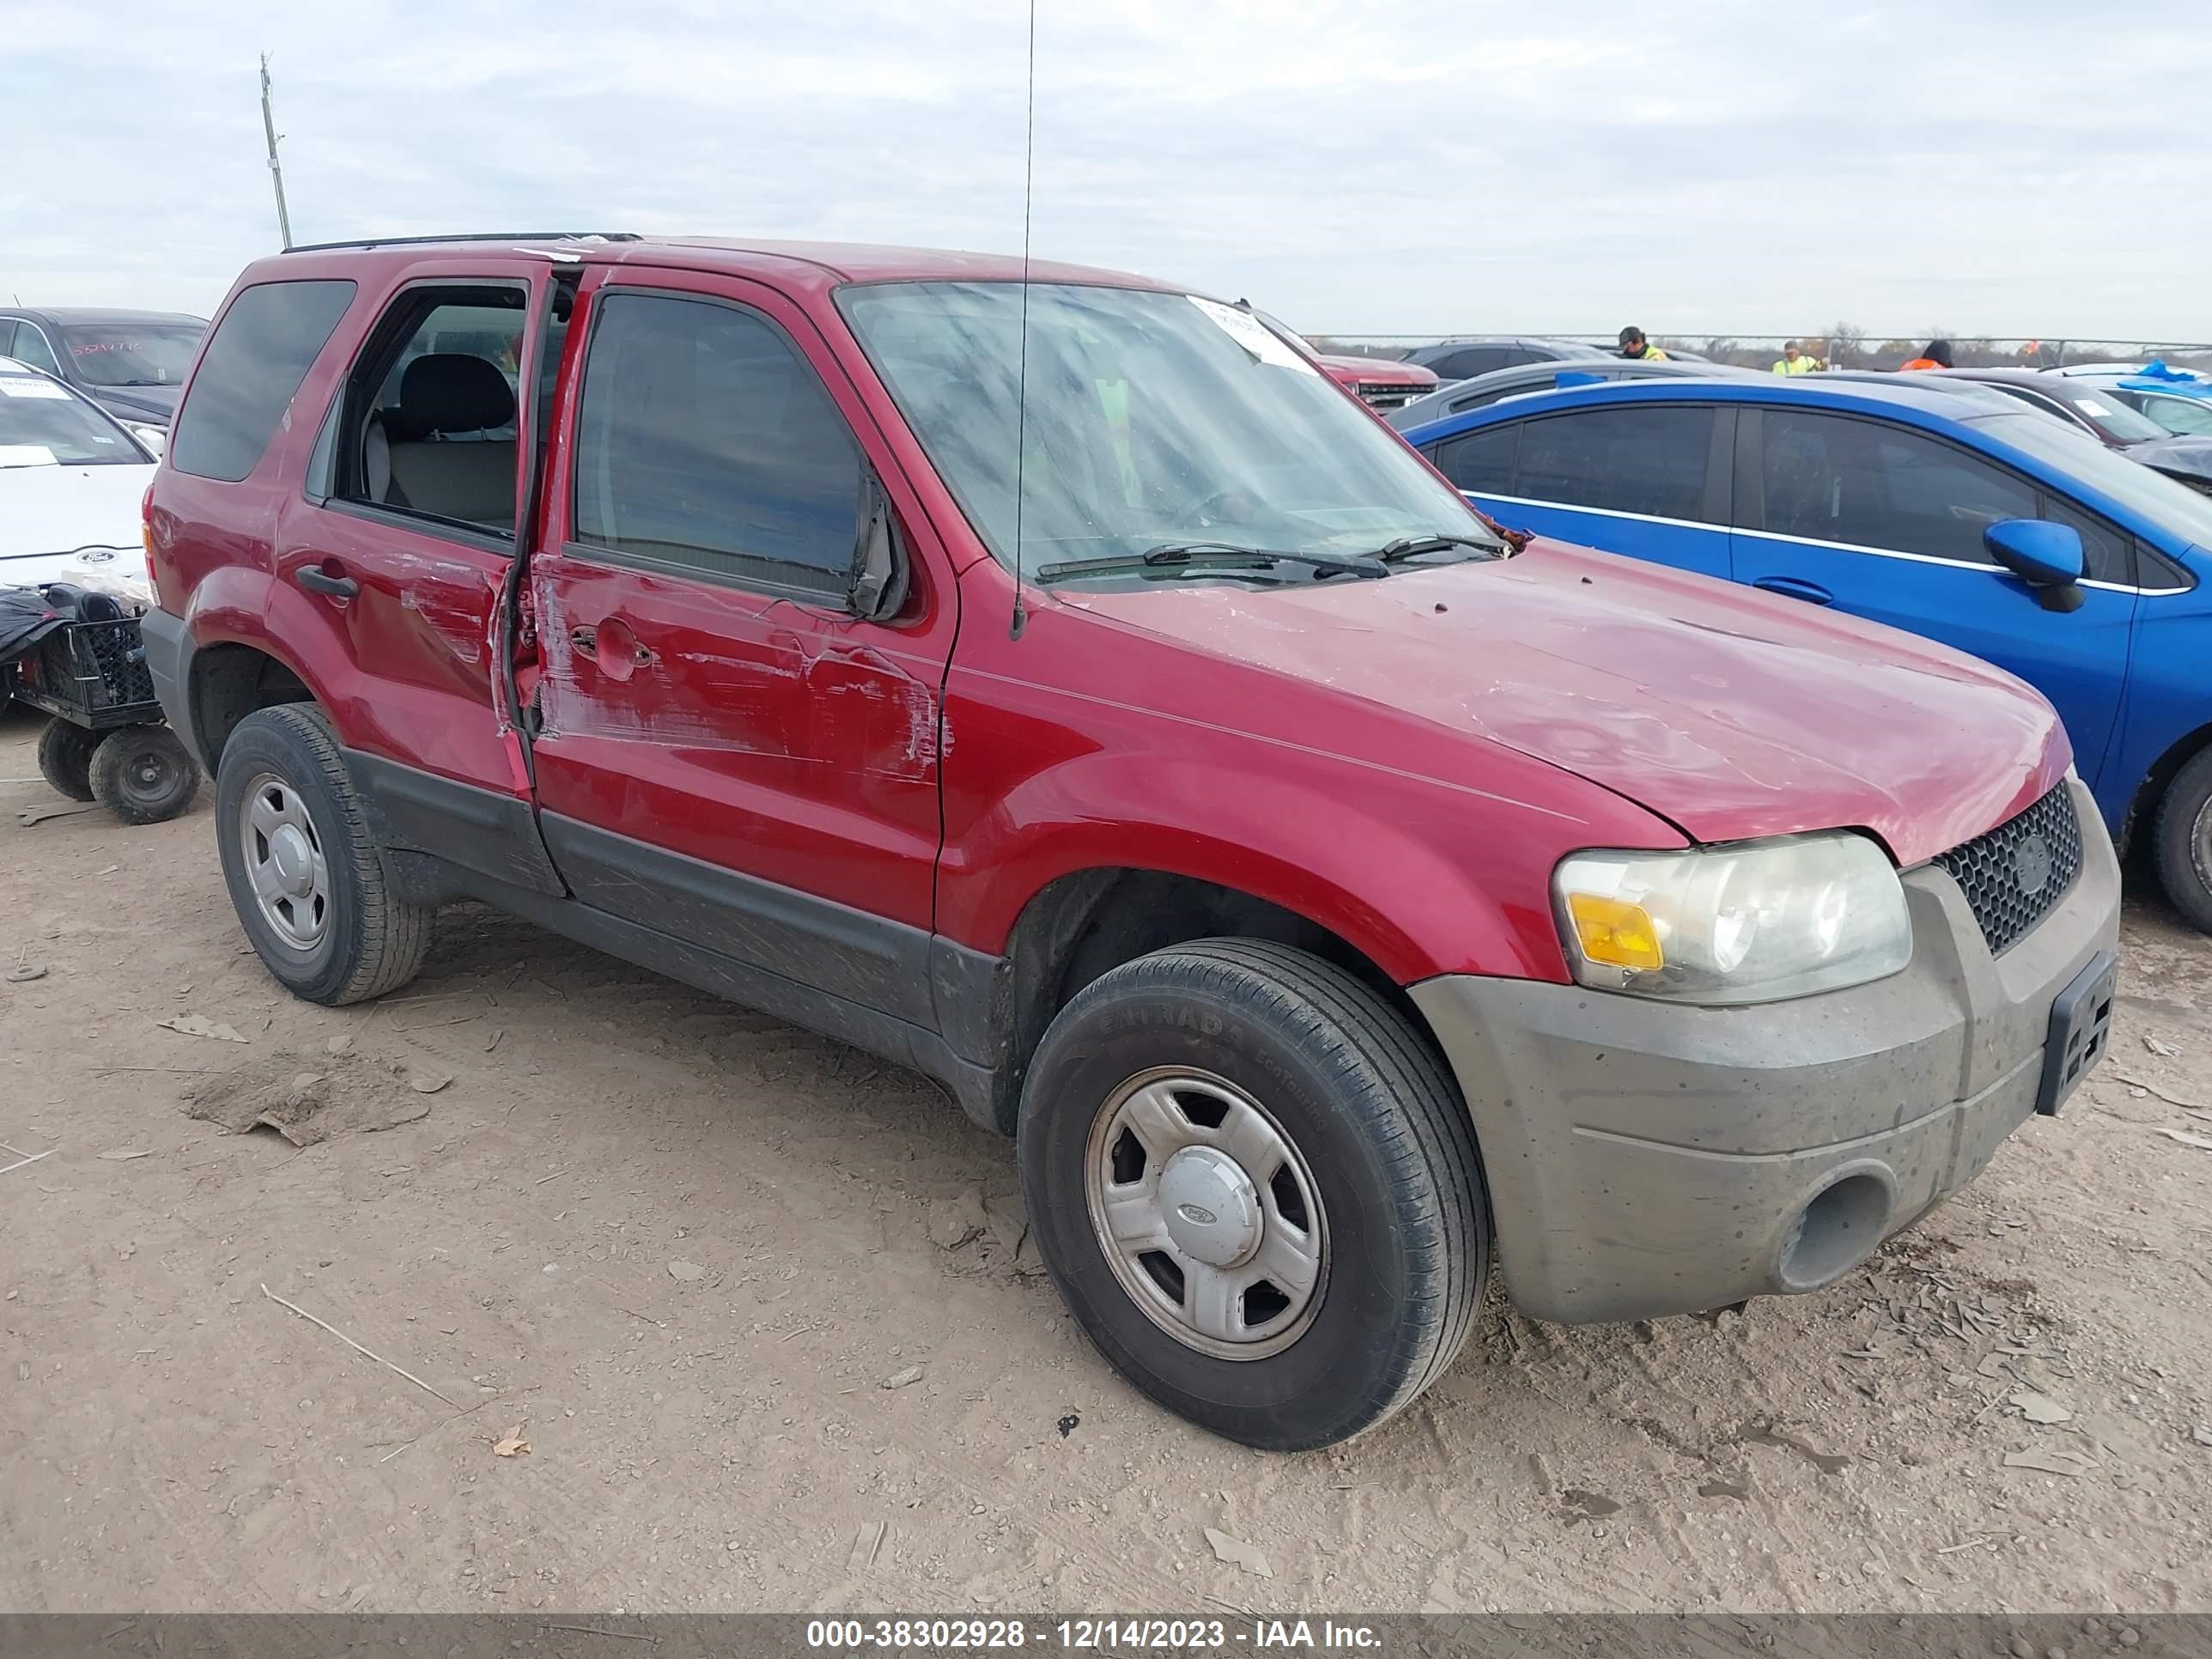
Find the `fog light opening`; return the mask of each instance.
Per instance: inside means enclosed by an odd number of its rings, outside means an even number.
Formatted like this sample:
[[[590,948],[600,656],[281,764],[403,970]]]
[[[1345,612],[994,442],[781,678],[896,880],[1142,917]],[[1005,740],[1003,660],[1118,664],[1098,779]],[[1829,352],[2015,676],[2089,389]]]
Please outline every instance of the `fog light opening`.
[[[1875,1174],[1861,1172],[1836,1182],[1816,1195],[1801,1215],[1796,1229],[1782,1250],[1778,1271],[1784,1286],[1790,1291],[1810,1291],[1830,1283],[1865,1259],[1881,1241],[1891,1206],[1890,1188]]]

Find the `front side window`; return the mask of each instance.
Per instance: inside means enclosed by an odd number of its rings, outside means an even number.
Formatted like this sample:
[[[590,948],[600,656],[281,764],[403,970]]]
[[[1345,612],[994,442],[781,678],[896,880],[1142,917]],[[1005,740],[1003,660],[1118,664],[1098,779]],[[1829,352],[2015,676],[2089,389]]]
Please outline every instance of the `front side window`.
[[[258,465],[292,398],[353,300],[356,284],[342,279],[267,283],[249,287],[237,295],[219,323],[176,421],[167,454],[179,471],[227,482],[242,481]]]
[[[1482,428],[1438,442],[1429,452],[1436,465],[1455,487],[1466,491],[1504,495],[1515,495],[1515,461],[1525,422],[1511,422]]]
[[[2126,456],[2093,443],[2082,443],[2075,434],[2042,421],[2010,415],[1992,418],[1978,418],[1972,423],[1988,438],[2021,451],[2064,477],[2108,497],[2121,512],[2135,515],[2150,526],[2203,546],[2212,546],[2212,498]]]
[[[112,420],[53,380],[15,373],[0,374],[0,469],[57,465],[144,464],[148,457]]]
[[[1717,412],[1711,408],[1653,404],[1588,410],[1528,422],[1521,444],[1515,494],[1528,499],[1653,517],[1693,521],[1708,519],[1705,503]]]
[[[16,361],[58,376],[62,374],[61,365],[38,325],[27,322],[19,322],[16,325],[14,343],[9,353]]]
[[[929,282],[849,287],[837,295],[841,309],[909,426],[984,543],[1002,564],[1030,571],[1063,562],[1133,558],[1176,544],[1204,544],[1331,556],[1365,554],[1401,538],[1444,535],[1491,541],[1480,520],[1396,438],[1248,313],[1176,293],[1070,284],[1028,287],[1024,377],[1024,289],[1019,283]]]
[[[1983,564],[1993,563],[1983,544],[1983,531],[1999,520],[2037,517],[2036,491],[2014,476],[1938,440],[1883,422],[1769,407],[1762,415],[1765,530],[1777,534]],[[2095,447],[2059,428],[2051,428],[2063,441],[2095,453]]]
[[[849,428],[811,367],[781,331],[756,313],[715,301],[617,291],[599,299],[584,372],[574,473],[573,540],[641,562],[752,586],[845,598],[851,589],[864,513],[864,461]]]
[[[518,485],[517,385],[528,291],[520,286],[483,284],[413,288],[394,299],[357,364],[337,443],[348,464],[340,469],[338,498],[508,536],[514,530]]]
[[[177,386],[184,382],[206,329],[204,323],[164,323],[70,325],[61,329],[62,345],[70,358],[74,377],[82,385],[105,387]]]

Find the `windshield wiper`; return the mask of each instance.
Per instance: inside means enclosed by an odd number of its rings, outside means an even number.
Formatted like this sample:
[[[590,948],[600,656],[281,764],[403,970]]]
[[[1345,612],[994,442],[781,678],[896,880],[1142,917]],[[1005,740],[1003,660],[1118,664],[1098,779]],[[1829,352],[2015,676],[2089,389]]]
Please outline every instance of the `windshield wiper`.
[[[1375,559],[1248,547],[1218,542],[1167,542],[1155,546],[1140,554],[1055,562],[1040,567],[1034,574],[1040,584],[1085,574],[1104,574],[1151,568],[1246,569],[1269,573],[1279,562],[1300,563],[1326,574],[1352,574],[1370,579],[1385,576],[1389,571]]]
[[[1492,539],[1451,532],[1438,532],[1399,538],[1374,550],[1372,557],[1387,566],[1428,552],[1446,550],[1457,545],[1478,550],[1494,556],[1506,550],[1503,544]]]

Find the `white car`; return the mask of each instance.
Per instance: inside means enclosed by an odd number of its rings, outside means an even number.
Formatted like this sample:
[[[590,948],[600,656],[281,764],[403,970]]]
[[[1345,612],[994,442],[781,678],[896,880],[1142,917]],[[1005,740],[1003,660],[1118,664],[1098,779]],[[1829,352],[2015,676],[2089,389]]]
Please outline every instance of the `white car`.
[[[149,448],[96,404],[51,374],[0,356],[0,586],[35,586],[62,581],[144,602],[151,599],[143,538],[141,503],[157,463]]]

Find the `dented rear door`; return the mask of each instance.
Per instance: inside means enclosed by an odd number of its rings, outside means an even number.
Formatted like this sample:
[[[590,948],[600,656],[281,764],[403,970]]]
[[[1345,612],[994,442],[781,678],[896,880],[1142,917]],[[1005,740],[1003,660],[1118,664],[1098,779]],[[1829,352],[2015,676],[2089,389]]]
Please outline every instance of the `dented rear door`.
[[[562,874],[580,902],[890,1013],[926,1015],[927,983],[908,983],[932,923],[933,872],[939,842],[939,707],[957,592],[857,389],[803,310],[768,287],[734,277],[627,267],[584,284],[539,546],[530,563],[530,599],[541,660],[532,750],[542,829]],[[873,477],[898,514],[915,582],[905,608],[887,623],[858,619],[846,602],[863,481]]]

